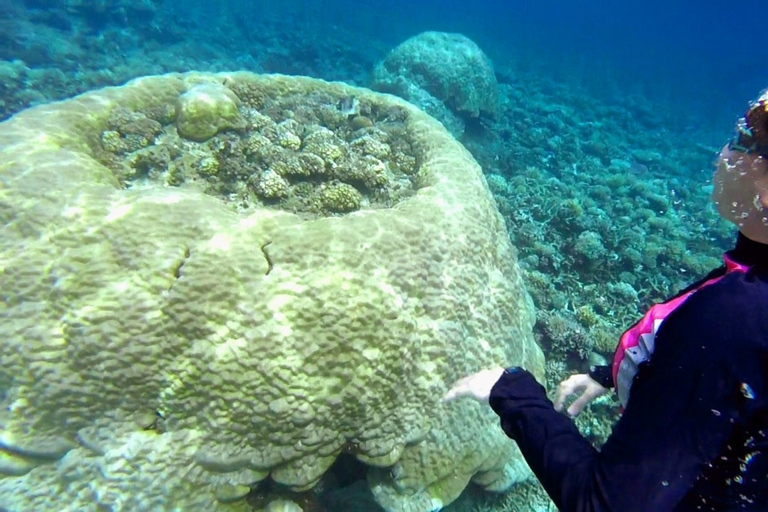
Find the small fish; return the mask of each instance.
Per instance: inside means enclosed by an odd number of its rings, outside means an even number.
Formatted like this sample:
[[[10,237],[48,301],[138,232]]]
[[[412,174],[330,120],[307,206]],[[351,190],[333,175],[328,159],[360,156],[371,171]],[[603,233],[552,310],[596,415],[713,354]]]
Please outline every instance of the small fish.
[[[353,96],[348,96],[343,98],[337,103],[337,107],[340,112],[344,115],[348,117],[355,115],[359,113],[360,106],[360,102]]]

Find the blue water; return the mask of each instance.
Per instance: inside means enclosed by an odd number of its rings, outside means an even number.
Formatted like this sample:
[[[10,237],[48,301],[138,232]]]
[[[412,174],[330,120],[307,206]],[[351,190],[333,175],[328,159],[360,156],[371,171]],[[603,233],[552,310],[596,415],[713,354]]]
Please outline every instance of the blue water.
[[[104,41],[105,35],[121,29],[128,39],[112,45],[114,63],[100,62],[104,68],[114,67],[123,58],[153,45],[153,50],[178,55],[184,45],[192,57],[178,67],[230,68],[236,65],[257,70],[270,67],[261,50],[272,49],[289,58],[293,65],[284,71],[307,71],[326,77],[364,83],[366,71],[392,47],[424,30],[457,31],[476,41],[498,66],[538,70],[553,80],[586,88],[588,92],[613,101],[626,94],[641,94],[672,114],[680,126],[695,125],[707,138],[706,143],[717,144],[749,100],[768,84],[768,70],[761,59],[760,37],[764,32],[765,5],[755,0],[744,1],[733,7],[723,2],[633,2],[625,5],[597,0],[544,2],[427,0],[419,2],[379,1],[224,1],[146,2],[157,6],[152,19],[144,12],[109,15],[120,2],[100,2],[108,8],[67,12],[65,5],[85,2],[3,0],[0,5],[0,57],[9,60],[20,57],[32,67],[61,68],[73,83],[66,88],[78,92],[87,86],[73,74],[97,66],[76,57],[63,58],[50,48],[33,48],[58,45],[56,33],[31,34],[35,26],[60,27],[71,24],[57,36],[88,50],[92,42]],[[360,60],[335,61],[333,56],[323,56],[323,45],[341,44]],[[118,81],[143,72],[134,62],[111,80]],[[33,23],[20,30],[14,26],[19,17],[3,18],[18,10]],[[46,96],[57,97],[42,84],[29,84],[30,89],[42,89]],[[22,99],[14,110],[30,102]]]
[[[338,37],[358,43],[360,52],[376,58],[389,48],[425,30],[460,32],[477,42],[497,65],[512,64],[541,70],[553,79],[586,87],[592,94],[618,100],[624,93],[640,93],[659,103],[677,117],[680,126],[695,125],[711,132],[712,144],[727,130],[749,101],[768,84],[768,69],[761,58],[760,38],[765,29],[766,4],[755,0],[740,2],[737,6],[723,2],[650,1],[623,3],[594,0],[578,1],[484,1],[466,2],[455,0],[408,2],[379,0],[356,2],[333,1],[313,2],[268,2],[229,2],[243,13],[244,23],[256,26],[266,17],[278,22],[293,18],[297,30],[308,30],[312,37]],[[203,11],[212,10],[216,4],[205,2]],[[189,7],[189,15],[194,16],[195,8]]]

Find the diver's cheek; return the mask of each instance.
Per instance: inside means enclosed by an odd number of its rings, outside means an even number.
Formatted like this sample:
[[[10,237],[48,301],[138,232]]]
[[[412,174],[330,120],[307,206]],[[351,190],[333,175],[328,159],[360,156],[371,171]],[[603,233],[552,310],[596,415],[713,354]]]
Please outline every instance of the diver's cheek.
[[[753,164],[753,171],[752,175],[754,180],[754,186],[756,195],[754,203],[755,208],[764,212],[768,210],[768,160],[763,157],[758,157]]]

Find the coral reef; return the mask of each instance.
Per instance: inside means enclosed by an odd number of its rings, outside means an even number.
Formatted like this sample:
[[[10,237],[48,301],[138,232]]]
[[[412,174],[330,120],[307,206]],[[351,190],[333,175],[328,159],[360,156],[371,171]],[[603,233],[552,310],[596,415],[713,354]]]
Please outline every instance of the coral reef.
[[[418,106],[442,122],[457,138],[464,132],[464,118],[476,118],[482,115],[492,117],[497,113],[499,90],[491,61],[473,41],[460,34],[437,32],[424,32],[405,41],[391,51],[375,68],[372,83],[374,89],[399,95]]]
[[[0,14],[0,121],[27,107],[69,97],[95,88],[121,84],[140,76],[194,69],[213,72],[240,69],[253,71],[299,74],[363,85],[367,83],[371,70],[379,55],[360,47],[354,31],[325,31],[307,31],[294,17],[282,15],[281,9],[284,4],[262,5],[262,16],[242,16],[242,3],[228,1],[211,4],[200,2],[184,3],[141,0],[3,0]],[[203,15],[208,5],[212,6],[213,13]],[[218,37],[211,37],[212,32],[220,33]]]
[[[518,485],[506,492],[498,494],[482,493],[476,488],[471,488],[458,500],[453,504],[445,508],[443,512],[556,512],[557,509],[539,483],[535,480]]]
[[[516,447],[498,429],[489,411],[466,401],[444,406],[439,399],[454,379],[491,364],[521,364],[543,378],[544,358],[532,338],[533,310],[503,223],[477,163],[437,122],[404,101],[344,85],[303,78],[236,73],[168,75],[143,79],[28,110],[0,125],[0,194],[4,219],[0,247],[3,322],[0,326],[2,456],[0,490],[6,509],[32,510],[120,506],[125,509],[248,510],[250,489],[268,478],[297,492],[313,487],[342,453],[364,463],[375,499],[387,510],[425,511],[451,502],[471,480],[494,491],[530,477]],[[245,125],[220,127],[205,141],[183,139],[177,132],[179,99],[208,83],[236,104]],[[328,212],[308,213],[282,197],[286,189],[326,190]],[[353,95],[372,125],[353,124],[337,104]],[[392,204],[377,204],[371,188],[395,187],[405,190]],[[255,179],[260,183],[247,206],[231,200]],[[371,162],[363,174],[350,173],[349,161]],[[288,501],[265,506],[291,508]]]
[[[655,301],[662,300],[719,264],[718,253],[722,249],[710,239],[701,239],[702,230],[712,233],[715,241],[728,239],[730,230],[714,216],[705,190],[686,186],[682,178],[663,179],[624,173],[617,174],[587,156],[582,156],[576,165],[580,172],[564,173],[559,177],[543,166],[517,168],[507,176],[495,173],[489,177],[489,184],[509,225],[512,240],[519,249],[528,287],[540,311],[539,335],[553,351],[574,360],[586,360],[589,346],[604,354],[612,352],[622,329],[636,321],[643,308]],[[574,340],[588,339],[587,346]],[[548,319],[561,319],[553,325]]]
[[[708,201],[707,178],[717,144],[726,140],[734,112],[731,88],[704,107],[698,94],[690,94],[684,102],[646,96],[640,83],[628,83],[604,68],[597,87],[584,85],[594,78],[593,69],[579,61],[550,75],[537,66],[552,57],[548,49],[493,47],[493,38],[483,37],[483,48],[493,55],[499,96],[495,117],[458,110],[406,67],[407,80],[395,78],[383,86],[439,118],[479,160],[519,253],[525,281],[540,313],[534,336],[547,350],[548,386],[613,352],[619,334],[651,301],[660,300],[718,264],[719,252],[731,243],[732,230],[717,221]],[[104,179],[128,195],[159,189],[186,194],[201,191],[244,218],[265,207],[274,213],[291,212],[305,220],[375,214],[379,209],[400,208],[417,193],[422,160],[403,129],[403,109],[371,110],[364,97],[347,89],[337,94],[296,95],[294,103],[265,94],[244,82],[225,86],[241,101],[237,109],[245,122],[223,127],[204,142],[182,138],[176,128],[177,95],[165,102],[141,102],[141,108],[114,104],[89,134],[88,148],[109,170]],[[193,69],[211,71],[237,69],[298,74],[368,85],[372,69],[397,42],[424,28],[388,27],[376,14],[374,32],[355,11],[351,21],[331,8],[302,17],[289,2],[259,2],[260,16],[243,16],[242,2],[153,2],[136,0],[3,0],[0,10],[0,120],[30,107],[140,76]],[[372,498],[365,480],[354,485],[369,501],[345,503],[344,491],[325,477],[309,494],[333,494],[337,499],[326,510],[372,510]],[[592,440],[614,420],[609,404],[600,404],[577,420]],[[88,245],[77,254],[73,246],[50,254],[85,276],[103,267],[89,262]],[[143,279],[154,279],[144,260],[116,249],[108,262]],[[128,463],[119,457],[71,464],[68,472],[108,472]],[[215,493],[220,501],[238,500],[247,484],[222,484]],[[61,268],[40,263],[56,290],[65,290],[71,280],[56,280]],[[4,471],[22,472],[32,467],[20,457],[3,458]],[[320,510],[292,494],[274,498],[294,501],[307,511]],[[163,424],[152,413],[137,415],[141,426]],[[81,318],[61,297],[57,314]],[[456,60],[437,59],[434,65],[449,75]],[[249,494],[250,506],[263,510],[271,501],[254,502],[262,487]],[[427,59],[451,43],[437,38]],[[180,245],[171,274],[185,258],[186,250]],[[88,236],[114,238],[114,231],[99,229]],[[89,336],[93,325],[74,325],[66,335],[80,328]],[[478,52],[476,46],[460,43],[453,48]],[[53,314],[48,312],[39,325],[53,325]],[[137,445],[155,438],[152,430],[146,438],[133,438]],[[323,202],[329,191],[343,201]],[[180,94],[200,84],[189,79]],[[78,212],[79,202],[73,199],[69,213]],[[3,302],[0,311],[22,306]],[[48,242],[60,249],[61,235]],[[530,507],[519,510],[542,510],[536,500]],[[471,68],[455,82],[474,76]],[[25,306],[34,310],[37,294]],[[160,215],[151,222],[169,222]],[[73,230],[82,219],[73,216]],[[82,308],[85,298],[71,303]],[[41,371],[37,362],[29,374]]]
[[[511,81],[502,84],[502,115],[482,132],[477,144],[465,136],[464,141],[484,167],[492,191],[518,250],[527,286],[538,309],[534,334],[547,353],[547,388],[552,390],[572,373],[587,371],[592,364],[605,364],[614,351],[621,332],[636,321],[649,304],[663,300],[720,264],[720,252],[732,243],[732,230],[714,214],[705,182],[704,165],[692,147],[668,147],[668,137],[644,125],[647,120],[634,119],[626,106],[612,107],[565,87],[543,94],[533,81],[523,86]],[[578,416],[576,423],[583,434],[597,446],[604,442],[618,417],[614,398],[606,395]],[[506,510],[496,501],[487,508]]]
[[[218,197],[244,211],[250,208],[268,206],[300,214],[306,218],[346,213],[362,209],[388,208],[413,195],[417,171],[417,157],[410,145],[403,111],[393,106],[382,108],[373,102],[356,100],[356,114],[349,114],[338,106],[352,97],[338,99],[323,93],[264,97],[262,92],[249,90],[244,84],[231,84],[232,89],[220,84],[200,83],[181,95],[174,110],[164,109],[151,112],[128,112],[121,108],[114,109],[108,120],[108,130],[101,133],[102,159],[127,187],[141,187],[150,184],[196,189]],[[242,107],[234,89],[247,100],[248,105]],[[366,113],[364,127],[359,124],[360,112]]]

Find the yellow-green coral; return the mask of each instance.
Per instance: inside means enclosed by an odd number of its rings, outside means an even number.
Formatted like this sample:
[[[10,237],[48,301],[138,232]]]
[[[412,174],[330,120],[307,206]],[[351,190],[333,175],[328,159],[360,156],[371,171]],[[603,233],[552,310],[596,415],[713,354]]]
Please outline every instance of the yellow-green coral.
[[[313,168],[304,166],[303,162],[297,155],[284,152],[275,152],[269,168],[281,176],[311,176]]]
[[[179,97],[177,105],[177,125],[179,132],[183,137],[195,141],[206,141],[223,130],[244,128],[246,123],[239,110],[239,99],[233,92],[223,85],[216,83],[203,83],[193,87]]]
[[[304,151],[320,156],[325,161],[329,163],[333,163],[344,155],[343,146],[342,141],[338,139],[332,131],[326,128],[317,128],[314,132],[307,135],[304,141]]]
[[[373,156],[365,155],[360,161],[365,172],[362,178],[362,181],[365,186],[370,189],[375,189],[385,186],[389,180],[387,173],[387,167],[385,163]]]
[[[260,133],[256,132],[252,132],[245,140],[246,148],[246,152],[249,154],[258,154],[263,148],[273,147],[273,143],[266,137]]]
[[[106,151],[118,154],[135,151],[147,147],[162,130],[162,124],[140,112],[132,112],[118,107],[111,112],[107,124],[108,129],[101,133],[102,146]]]
[[[367,135],[353,140],[350,146],[354,149],[365,155],[370,155],[380,159],[387,158],[390,154],[390,147],[381,140],[383,137],[377,139],[370,135]],[[380,135],[386,135],[380,132],[379,132]]]
[[[122,151],[122,145],[121,136],[119,132],[115,130],[106,130],[102,132],[101,139],[102,145],[106,151],[117,153]]]
[[[265,198],[270,199],[279,198],[284,196],[288,193],[289,183],[277,172],[271,169],[267,169],[260,177],[255,184],[255,188],[258,194]]]
[[[408,137],[403,120],[403,111],[396,106],[377,108],[367,101],[355,100],[358,110],[366,113],[364,129],[351,132],[349,119],[345,119],[339,109],[347,98],[324,94],[307,96],[292,94],[271,97],[260,91],[258,101],[245,97],[239,103],[251,106],[240,109],[247,126],[242,131],[212,138],[207,144],[221,164],[221,170],[214,176],[210,174],[203,176],[208,182],[204,190],[242,206],[259,203],[283,208],[309,216],[366,208],[389,207],[412,195],[418,163],[407,141]],[[280,193],[267,198],[267,188],[260,185],[260,177],[268,170],[280,175]],[[328,194],[339,181],[357,189],[355,195],[347,186],[345,201],[331,199]],[[256,89],[227,80],[228,90],[251,95]],[[321,188],[330,186],[329,192],[317,193]],[[195,179],[185,181],[188,186],[194,186]],[[271,184],[279,181],[267,174]],[[174,138],[172,132],[163,139]],[[376,125],[376,119],[387,121]],[[280,201],[261,201],[276,198]]]
[[[333,170],[333,176],[339,180],[349,183],[353,183],[362,185],[369,189],[373,189],[381,187],[387,184],[388,180],[386,165],[380,160],[367,154],[366,156],[347,159],[341,164]]]
[[[504,225],[476,162],[437,122],[405,102],[360,89],[303,78],[236,73],[216,75],[187,74],[145,78],[25,112],[0,125],[0,179],[7,220],[0,229],[0,287],[4,294],[0,341],[0,422],[3,506],[13,510],[54,510],[122,507],[128,510],[245,510],[244,489],[268,477],[299,491],[313,486],[341,452],[351,454],[367,465],[377,497],[387,510],[425,510],[432,505],[429,488],[448,498],[461,491],[450,475],[464,475],[500,490],[520,476],[503,468],[521,460],[513,445],[495,425],[492,412],[468,402],[441,404],[439,399],[455,379],[486,366],[520,364],[542,377],[543,356],[530,335],[534,317]],[[162,110],[200,83],[216,82],[238,91],[244,104],[256,108],[276,97],[306,98],[318,90],[332,97],[356,96],[362,102],[401,111],[411,149],[421,164],[418,186],[394,208],[382,208],[316,219],[258,206],[243,212],[193,186],[173,187],[149,179],[142,187],[124,187],[114,169],[102,164],[103,150],[91,143],[108,130],[109,111],[118,105],[132,111]],[[238,137],[227,137],[208,147],[221,160],[215,179],[249,172],[226,159],[240,151]],[[186,141],[183,152],[197,146]]]
[[[318,192],[316,197],[317,207],[322,210],[325,210],[336,213],[341,213],[353,211],[359,209],[362,201],[362,195],[351,185],[344,183],[338,183],[322,187]]]
[[[296,151],[301,147],[302,141],[298,134],[302,131],[301,125],[293,119],[289,119],[277,124],[272,123],[263,131],[264,135],[274,143],[284,148]]]
[[[224,104],[260,104],[262,111],[253,106],[238,108],[244,126],[235,132],[217,133],[202,144],[179,137],[177,131],[138,113],[119,108],[114,110],[108,123],[109,127],[148,126],[152,132],[162,132],[161,136],[153,137],[149,147],[128,148],[121,132],[109,130],[102,133],[102,146],[108,154],[104,163],[118,171],[128,186],[147,181],[173,186],[199,189],[222,198],[239,210],[257,205],[265,205],[282,208],[309,216],[342,213],[364,208],[390,207],[413,194],[417,161],[407,141],[408,136],[398,108],[376,109],[368,102],[355,101],[358,108],[374,118],[380,116],[387,121],[377,128],[368,116],[365,129],[351,132],[348,120],[329,121],[329,110],[341,114],[328,95],[260,96],[256,103],[247,97],[242,100],[232,91],[254,91],[227,81],[228,87],[202,80],[180,98],[196,95],[199,99],[213,97],[212,90],[221,93]],[[348,98],[342,97],[335,105],[343,104]]]
[[[594,326],[598,321],[598,317],[591,305],[587,304],[576,308],[576,317],[580,324],[588,328]]]
[[[393,162],[401,172],[407,175],[410,175],[415,173],[417,169],[417,163],[416,158],[412,156],[401,151],[396,151],[393,155]]]
[[[326,165],[323,159],[312,153],[302,153],[298,155],[298,157],[301,166],[307,175],[314,176],[323,175],[327,173]]]
[[[369,118],[365,116],[357,115],[350,120],[350,125],[353,130],[359,130],[371,127],[373,126],[373,122]]]
[[[248,128],[252,130],[263,131],[265,128],[273,126],[275,122],[272,118],[260,112],[255,108],[247,108],[243,110],[243,115],[246,121]]]
[[[219,163],[213,156],[208,155],[202,157],[197,163],[198,168],[198,172],[204,175],[215,175],[218,173]]]

